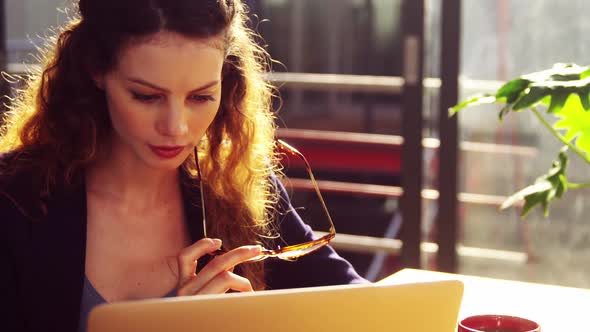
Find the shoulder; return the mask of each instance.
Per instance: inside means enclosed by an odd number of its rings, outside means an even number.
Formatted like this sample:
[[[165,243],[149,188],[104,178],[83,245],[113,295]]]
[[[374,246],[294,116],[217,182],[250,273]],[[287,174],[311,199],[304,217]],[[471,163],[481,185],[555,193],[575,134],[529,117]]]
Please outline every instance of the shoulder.
[[[10,166],[11,162],[16,158],[17,153],[13,151],[9,152],[6,152],[0,153],[0,180]]]
[[[23,187],[23,186],[32,182],[35,174],[32,166],[33,164],[30,154],[14,151],[9,152],[0,153],[0,189],[5,191],[10,190],[16,190]]]
[[[16,194],[16,191],[26,185],[26,184],[23,179],[30,178],[30,173],[28,177],[27,175],[18,170],[19,158],[19,154],[16,152],[8,152],[4,153],[0,153],[0,193],[4,196]]]
[[[35,202],[39,202],[40,193],[39,178],[33,167],[28,167],[23,165],[31,165],[34,163],[30,162],[32,157],[28,154],[16,152],[8,152],[6,153],[0,153],[0,215],[2,215],[2,220],[6,220],[20,218],[32,218],[36,213],[33,207]]]
[[[270,172],[269,181],[271,185],[271,190],[272,194],[279,198],[277,202],[280,209],[283,210],[289,209],[291,203],[290,196],[281,179],[281,177],[274,172]]]

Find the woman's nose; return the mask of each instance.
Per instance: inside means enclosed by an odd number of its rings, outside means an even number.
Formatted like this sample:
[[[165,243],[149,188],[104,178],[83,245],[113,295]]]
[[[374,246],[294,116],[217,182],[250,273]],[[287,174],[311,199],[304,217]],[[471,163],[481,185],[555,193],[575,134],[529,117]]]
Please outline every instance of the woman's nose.
[[[158,133],[164,136],[169,136],[174,137],[181,136],[185,135],[188,131],[188,126],[186,114],[187,112],[184,105],[177,103],[172,103],[168,108],[164,110],[158,120],[156,125],[156,129]]]

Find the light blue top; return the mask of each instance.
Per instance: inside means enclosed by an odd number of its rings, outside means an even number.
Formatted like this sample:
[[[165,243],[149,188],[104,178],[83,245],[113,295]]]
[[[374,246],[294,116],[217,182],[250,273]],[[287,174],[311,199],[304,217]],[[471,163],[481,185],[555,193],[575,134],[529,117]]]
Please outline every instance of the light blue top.
[[[80,322],[78,332],[86,332],[87,328],[87,322],[90,311],[96,306],[107,302],[98,292],[93,286],[85,275],[81,301],[80,314]],[[176,289],[174,289],[163,297],[172,297],[176,296]]]

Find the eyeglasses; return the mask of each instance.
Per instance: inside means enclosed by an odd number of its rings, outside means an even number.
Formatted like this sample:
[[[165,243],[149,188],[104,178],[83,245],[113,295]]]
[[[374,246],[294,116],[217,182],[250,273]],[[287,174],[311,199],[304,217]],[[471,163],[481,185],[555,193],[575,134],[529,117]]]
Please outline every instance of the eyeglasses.
[[[312,172],[309,164],[305,157],[296,149],[282,140],[278,139],[276,141],[279,150],[286,153],[299,158],[304,162],[306,170],[311,180],[324,212],[330,224],[330,228],[329,233],[315,240],[299,244],[291,245],[284,247],[279,246],[275,249],[269,249],[263,248],[259,256],[253,258],[247,261],[260,261],[271,257],[275,257],[282,260],[291,261],[315,251],[327,245],[336,235],[335,227],[332,220],[320,191],[316,180]],[[196,146],[194,153],[196,166],[199,173],[201,201],[203,220],[203,227],[204,237],[207,238],[206,216],[206,212],[201,170],[198,159]],[[221,249],[211,253],[214,256],[221,255],[227,251]]]

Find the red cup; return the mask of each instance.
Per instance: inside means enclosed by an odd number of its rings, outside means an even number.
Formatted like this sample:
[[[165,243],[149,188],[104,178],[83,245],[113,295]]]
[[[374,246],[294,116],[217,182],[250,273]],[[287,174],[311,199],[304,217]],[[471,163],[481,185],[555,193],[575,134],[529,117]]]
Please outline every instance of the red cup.
[[[540,325],[533,321],[519,317],[503,315],[479,315],[467,317],[458,323],[458,332],[540,332],[541,330]]]

